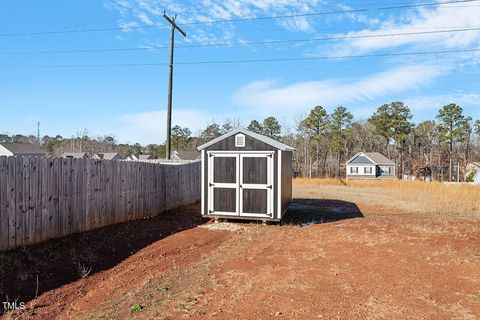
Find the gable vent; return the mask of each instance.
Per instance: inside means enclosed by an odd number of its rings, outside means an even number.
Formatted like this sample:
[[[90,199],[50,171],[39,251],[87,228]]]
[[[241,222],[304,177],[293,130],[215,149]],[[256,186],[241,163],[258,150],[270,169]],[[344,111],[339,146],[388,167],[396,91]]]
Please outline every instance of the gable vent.
[[[245,135],[241,134],[237,134],[235,137],[235,147],[245,147]]]

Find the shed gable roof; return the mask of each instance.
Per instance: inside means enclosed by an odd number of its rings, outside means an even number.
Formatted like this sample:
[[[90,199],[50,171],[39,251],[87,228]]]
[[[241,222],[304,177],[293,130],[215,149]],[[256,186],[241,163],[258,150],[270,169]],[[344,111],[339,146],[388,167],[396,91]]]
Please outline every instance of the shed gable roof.
[[[243,128],[237,128],[232,131],[214,139],[198,147],[197,149],[200,150],[204,149],[221,141],[238,133],[242,133],[260,141],[261,141],[278,149],[284,151],[293,151],[294,148],[280,142],[269,137],[253,132]]]

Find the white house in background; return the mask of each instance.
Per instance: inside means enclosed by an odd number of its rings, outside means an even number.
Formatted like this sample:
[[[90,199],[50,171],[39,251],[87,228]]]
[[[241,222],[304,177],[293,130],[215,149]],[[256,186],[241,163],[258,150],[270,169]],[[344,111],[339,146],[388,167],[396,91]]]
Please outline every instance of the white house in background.
[[[201,153],[198,151],[191,151],[185,150],[181,150],[179,151],[173,151],[171,154],[171,159],[178,160],[200,160],[201,158]]]
[[[85,159],[89,158],[87,154],[88,153],[82,152],[66,152],[61,155],[62,158],[68,158],[81,159]]]
[[[480,169],[480,162],[471,162],[466,165],[466,170],[465,175],[466,177],[473,176],[473,182],[475,183],[480,183],[480,173],[479,175]],[[478,180],[475,182],[475,178],[476,176]]]
[[[40,146],[35,144],[17,143],[0,143],[0,156],[46,156],[46,151]]]
[[[391,179],[396,177],[396,165],[394,162],[378,152],[359,152],[346,162],[346,179]]]
[[[478,170],[475,175],[473,179],[473,183],[476,184],[480,184],[480,170]]]
[[[103,160],[123,160],[123,158],[120,154],[116,153],[96,153],[92,158],[92,159]]]
[[[148,154],[131,154],[125,158],[125,160],[130,161],[138,161],[151,160],[155,158],[152,155]]]

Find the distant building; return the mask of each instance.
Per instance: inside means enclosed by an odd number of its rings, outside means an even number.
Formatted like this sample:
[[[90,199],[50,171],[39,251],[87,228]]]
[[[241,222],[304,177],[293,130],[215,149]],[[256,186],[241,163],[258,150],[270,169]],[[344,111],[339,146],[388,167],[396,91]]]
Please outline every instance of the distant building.
[[[73,152],[66,152],[61,155],[62,158],[68,158],[81,159],[85,159],[89,158],[87,154],[88,153],[82,152],[77,153]]]
[[[346,162],[346,179],[388,179],[395,178],[396,174],[395,170],[396,166],[394,162],[378,152],[359,152]]]
[[[44,148],[40,146],[35,144],[17,143],[0,143],[0,156],[46,156],[46,152]]]
[[[153,156],[149,154],[133,154],[126,157],[125,160],[134,161],[139,161],[150,160],[155,159],[154,156]]]
[[[198,151],[192,151],[183,150],[179,151],[173,151],[171,154],[171,159],[178,160],[199,160],[201,157],[201,153]]]
[[[475,174],[476,172],[480,170],[480,162],[471,162],[466,165],[466,174],[467,176],[471,174]]]
[[[120,154],[116,153],[97,153],[92,157],[93,159],[102,160],[123,160],[123,158]]]
[[[475,175],[473,179],[473,183],[476,184],[480,184],[480,169]]]
[[[472,163],[468,163],[466,167],[466,176],[473,176],[473,183],[478,184],[480,184],[480,162],[470,162]]]

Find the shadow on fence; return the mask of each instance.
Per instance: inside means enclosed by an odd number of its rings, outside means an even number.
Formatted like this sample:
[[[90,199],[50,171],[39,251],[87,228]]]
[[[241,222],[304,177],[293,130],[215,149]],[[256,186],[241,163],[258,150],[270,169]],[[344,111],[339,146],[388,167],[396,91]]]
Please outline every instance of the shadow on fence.
[[[57,288],[81,278],[82,268],[91,269],[90,275],[111,268],[133,254],[155,242],[178,232],[193,228],[204,222],[198,213],[200,209],[199,203],[185,207],[173,210],[148,219],[139,220],[108,226],[59,239],[54,239],[38,244],[0,253],[0,301],[4,301],[8,297],[9,301],[15,300],[25,302],[31,301],[35,297],[38,275],[38,294]],[[0,309],[0,314],[4,311]]]

